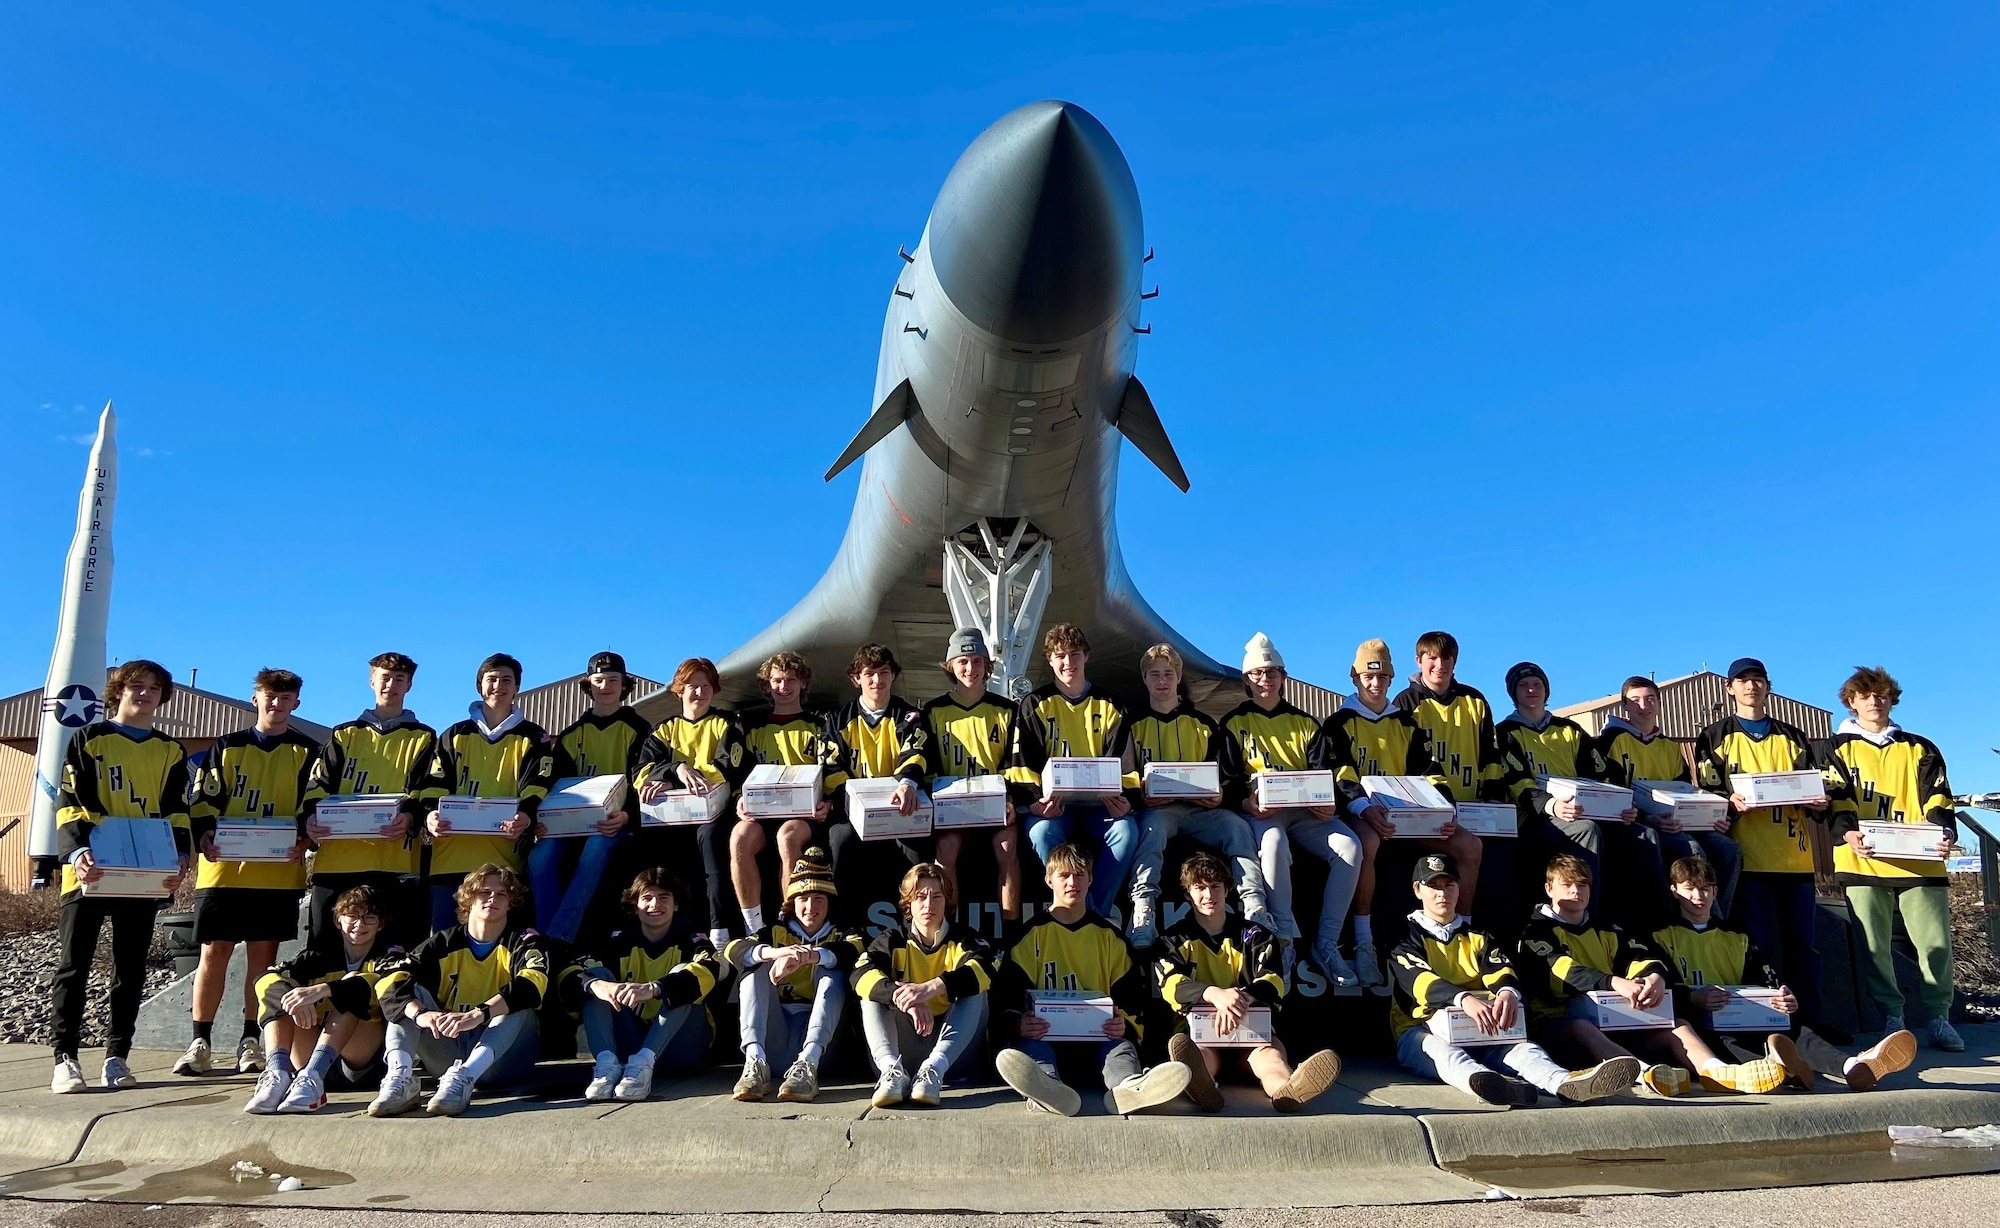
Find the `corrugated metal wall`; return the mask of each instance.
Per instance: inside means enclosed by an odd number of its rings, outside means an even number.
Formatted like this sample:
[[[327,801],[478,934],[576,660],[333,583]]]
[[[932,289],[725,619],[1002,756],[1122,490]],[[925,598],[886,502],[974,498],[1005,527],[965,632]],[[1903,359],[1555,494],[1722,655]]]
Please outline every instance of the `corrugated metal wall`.
[[[1734,709],[1727,691],[1725,679],[1711,671],[1660,682],[1662,732],[1679,741],[1692,742],[1703,728]],[[1802,730],[1810,740],[1824,740],[1832,734],[1832,712],[1774,693],[1769,700],[1769,714]],[[1601,732],[1606,721],[1618,712],[1620,701],[1617,696],[1608,696],[1585,705],[1556,709],[1561,714],[1575,720],[1593,734]]]
[[[27,816],[30,812],[34,770],[33,752],[0,743],[0,830],[6,830],[0,837],[0,891],[15,892],[28,890],[31,874],[28,852],[28,833]]]

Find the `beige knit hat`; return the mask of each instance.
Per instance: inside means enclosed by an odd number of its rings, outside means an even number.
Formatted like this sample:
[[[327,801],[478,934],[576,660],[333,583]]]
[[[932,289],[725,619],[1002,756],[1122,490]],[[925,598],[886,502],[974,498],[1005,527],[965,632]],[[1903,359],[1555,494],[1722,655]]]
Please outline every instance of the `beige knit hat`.
[[[1384,674],[1393,677],[1394,670],[1389,647],[1384,640],[1378,638],[1365,641],[1357,647],[1351,670],[1354,675]]]
[[[1253,669],[1272,667],[1284,669],[1284,661],[1271,640],[1265,633],[1258,631],[1246,645],[1242,666],[1242,672],[1247,673]]]

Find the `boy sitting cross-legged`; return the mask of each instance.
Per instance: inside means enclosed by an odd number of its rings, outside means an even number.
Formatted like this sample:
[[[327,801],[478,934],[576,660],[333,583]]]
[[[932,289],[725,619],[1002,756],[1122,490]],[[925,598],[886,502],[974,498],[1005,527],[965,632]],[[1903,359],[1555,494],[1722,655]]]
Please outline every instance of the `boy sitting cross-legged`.
[[[1286,991],[1281,943],[1270,931],[1228,908],[1232,871],[1216,853],[1204,850],[1189,856],[1182,865],[1180,879],[1191,905],[1189,914],[1165,932],[1158,967],[1163,998],[1180,1014],[1205,1006],[1213,1009],[1221,1032],[1234,1031],[1251,1008],[1261,1006],[1276,1012]],[[1313,1053],[1294,1072],[1282,1043],[1275,1038],[1252,1048],[1200,1046],[1183,1030],[1169,1038],[1168,1053],[1192,1072],[1187,1094],[1205,1111],[1218,1112],[1225,1106],[1215,1078],[1226,1060],[1240,1057],[1279,1112],[1296,1112],[1330,1087],[1340,1074],[1340,1059],[1331,1049]]]
[[[1914,1059],[1917,1039],[1909,1030],[1896,1030],[1857,1056],[1850,1057],[1797,1019],[1798,1001],[1740,927],[1718,920],[1711,914],[1718,890],[1716,869],[1706,860],[1690,857],[1676,861],[1668,870],[1677,918],[1654,931],[1653,944],[1662,952],[1673,980],[1678,1016],[1687,1019],[1714,1051],[1745,1061],[1760,1056],[1743,1043],[1757,1034],[1725,1033],[1713,1029],[1711,1012],[1728,1005],[1729,994],[1721,986],[1754,985],[1779,989],[1771,1005],[1792,1018],[1788,1031],[1763,1034],[1762,1056],[1781,1065],[1792,1082],[1810,1091],[1818,1073],[1843,1081],[1850,1091],[1871,1091],[1883,1076],[1906,1069]]]
[[[254,1114],[315,1112],[326,1103],[325,1086],[338,1073],[348,1085],[358,1087],[379,1081],[385,1025],[374,995],[382,964],[404,954],[388,937],[388,888],[366,884],[345,891],[333,904],[336,943],[308,946],[288,963],[274,967],[256,982],[267,1065],[243,1111]]]
[[[1622,1031],[1622,1046],[1597,1026],[1589,991],[1615,991],[1638,1009],[1651,1009],[1668,995],[1666,966],[1643,941],[1626,935],[1616,925],[1592,922],[1587,915],[1592,884],[1589,868],[1578,856],[1560,855],[1550,860],[1545,877],[1546,903],[1538,906],[1523,934],[1520,953],[1531,983],[1531,1036],[1558,1052],[1574,1050],[1597,1062],[1638,1053],[1649,1064],[1639,1076],[1648,1089],[1664,1097],[1688,1091],[1690,1069],[1707,1089],[1759,1093],[1775,1090],[1785,1082],[1785,1068],[1766,1058],[1734,1065],[1723,1062],[1686,1021],[1675,1017],[1673,1027]]]
[[[1490,1045],[1452,1046],[1431,1031],[1430,1020],[1452,1006],[1467,1012],[1485,1035],[1496,1035],[1514,1026],[1523,1007],[1523,996],[1509,955],[1491,935],[1475,929],[1459,909],[1460,887],[1456,865],[1448,856],[1432,853],[1418,858],[1411,884],[1421,906],[1409,915],[1410,933],[1392,952],[1389,964],[1394,977],[1391,1019],[1400,1065],[1421,1076],[1439,1079],[1484,1102],[1504,1106],[1535,1104],[1539,1090],[1576,1102],[1599,1099],[1626,1090],[1639,1075],[1640,1063],[1629,1056],[1615,1056],[1579,1073],[1563,1069],[1538,1045],[1527,1041],[1497,1041]]]
[[[1002,1079],[1037,1109],[1073,1117],[1081,1111],[1081,1096],[1059,1076],[1062,1060],[1087,1059],[1102,1074],[1107,1112],[1128,1114],[1169,1102],[1186,1090],[1192,1073],[1183,1063],[1171,1060],[1149,1070],[1142,1066],[1137,1048],[1138,1016],[1148,997],[1146,983],[1128,945],[1115,926],[1087,906],[1092,884],[1092,858],[1079,846],[1066,843],[1051,848],[1045,858],[1045,881],[1053,896],[1046,918],[1027,926],[1002,961],[993,992],[997,1039],[1012,1046],[999,1051],[995,1064]],[[1050,1022],[1036,1013],[1032,992],[1053,991],[1109,997],[1115,1009],[1102,1026],[1102,1038],[1049,1040]]]
[[[744,972],[739,984],[740,1035],[745,1064],[732,1096],[739,1101],[760,1101],[773,1091],[772,1069],[783,1067],[787,1070],[777,1096],[784,1101],[811,1102],[819,1092],[818,1068],[835,1038],[851,974],[863,950],[861,937],[838,930],[830,915],[837,892],[828,855],[817,847],[806,849],[791,868],[781,920],[764,932],[728,943],[725,961]]]
[[[570,1010],[580,1012],[595,1066],[584,1095],[587,1101],[643,1101],[650,1095],[656,1068],[675,1074],[696,1066],[707,1049],[714,1028],[704,1002],[717,983],[720,967],[710,940],[678,913],[686,888],[660,867],[642,869],[622,894],[622,905],[633,920],[588,953],[580,953],[559,979],[559,997]]]

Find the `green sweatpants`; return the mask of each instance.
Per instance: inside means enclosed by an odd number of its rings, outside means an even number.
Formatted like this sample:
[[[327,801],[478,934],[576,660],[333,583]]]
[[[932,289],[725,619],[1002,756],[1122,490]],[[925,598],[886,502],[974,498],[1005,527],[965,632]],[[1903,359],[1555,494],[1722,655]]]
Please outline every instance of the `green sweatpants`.
[[[1907,879],[1875,885],[1849,885],[1844,889],[1852,911],[1861,927],[1867,947],[1866,979],[1868,992],[1887,1014],[1904,1015],[1904,996],[1897,983],[1893,959],[1894,919],[1899,908],[1923,979],[1922,1000],[1932,1019],[1947,1017],[1953,996],[1953,965],[1948,887],[1944,879]]]

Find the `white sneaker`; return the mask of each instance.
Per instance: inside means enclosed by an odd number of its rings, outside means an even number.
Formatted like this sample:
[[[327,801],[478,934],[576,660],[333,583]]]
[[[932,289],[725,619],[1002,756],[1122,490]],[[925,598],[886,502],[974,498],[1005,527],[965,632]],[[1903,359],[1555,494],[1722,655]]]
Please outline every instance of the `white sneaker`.
[[[293,1079],[290,1089],[277,1111],[283,1114],[305,1114],[317,1112],[327,1101],[323,1081],[316,1075],[309,1072],[302,1072]]]
[[[138,1085],[138,1080],[125,1058],[115,1057],[106,1057],[101,1070],[102,1084],[107,1090],[121,1090],[133,1088]]]
[[[607,1102],[614,1098],[617,1084],[624,1071],[623,1063],[612,1053],[608,1051],[596,1057],[592,1077],[584,1091],[584,1100],[592,1102]]]
[[[272,1066],[261,1073],[252,1094],[245,1104],[242,1111],[248,1114],[269,1114],[278,1112],[291,1088],[293,1080],[291,1075]]]
[[[1378,987],[1386,984],[1379,957],[1372,941],[1368,942],[1357,941],[1355,945],[1355,956],[1354,965],[1361,984],[1364,988]]]
[[[376,1096],[366,1110],[371,1117],[386,1117],[398,1115],[414,1108],[421,1099],[421,1085],[415,1072],[399,1073],[393,1071],[384,1075]]]
[[[932,1107],[941,1105],[943,1073],[933,1066],[925,1065],[920,1067],[910,1085],[909,1098],[912,1103]]]
[[[733,1099],[744,1102],[759,1101],[769,1096],[775,1089],[767,1063],[763,1059],[746,1058],[741,1075],[732,1092]]]
[[[260,1038],[245,1037],[240,1040],[237,1053],[236,1070],[239,1074],[259,1073],[266,1069],[267,1063],[265,1051]]]
[[[55,1061],[51,1083],[51,1092],[55,1094],[68,1094],[83,1090],[86,1084],[79,1061],[73,1057],[64,1057]]]
[[[1193,1075],[1188,1066],[1178,1061],[1167,1061],[1140,1074],[1124,1080],[1105,1094],[1106,1110],[1121,1116],[1173,1101],[1186,1091]]]
[[[1354,969],[1340,954],[1337,945],[1322,943],[1314,945],[1313,961],[1337,988],[1355,987],[1361,984],[1360,978]]]
[[[1965,1043],[1962,1037],[1947,1019],[1941,1016],[1932,1019],[1928,1027],[1927,1037],[1932,1047],[1945,1052],[1962,1052],[1965,1048]]]
[[[1277,920],[1267,907],[1259,904],[1253,907],[1248,907],[1245,918],[1248,923],[1261,927],[1276,937],[1285,937]]]
[[[996,1055],[995,1066],[1002,1079],[1034,1108],[1068,1117],[1076,1117],[1081,1110],[1081,1098],[1078,1093],[1047,1072],[1027,1054],[1017,1049],[1007,1048]]]
[[[1157,930],[1154,919],[1154,911],[1150,904],[1135,900],[1132,909],[1132,922],[1127,936],[1130,947],[1142,951],[1154,945],[1158,937]]]
[[[874,1107],[891,1107],[908,1099],[912,1086],[911,1078],[900,1064],[895,1064],[880,1075],[871,1103]]]
[[[652,1088],[655,1064],[650,1060],[642,1061],[636,1058],[624,1065],[622,1076],[615,1087],[615,1098],[623,1102],[642,1102],[649,1098]]]
[[[210,1041],[198,1038],[191,1041],[184,1053],[176,1060],[171,1069],[173,1074],[184,1076],[195,1076],[207,1074],[213,1067],[213,1058]]]
[[[453,1062],[440,1078],[438,1089],[426,1104],[426,1113],[433,1116],[457,1116],[463,1114],[469,1106],[474,1093],[474,1079],[464,1073],[462,1063]]]

